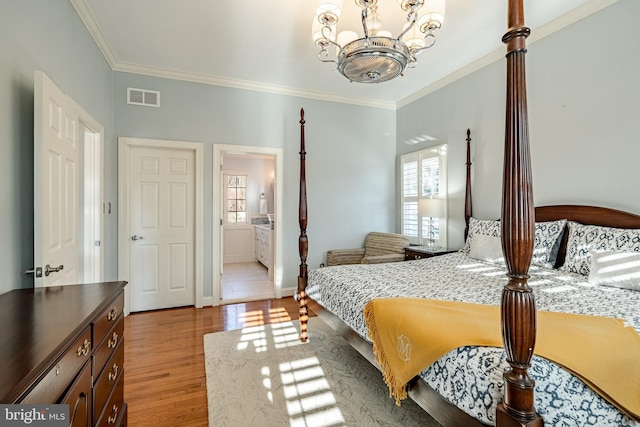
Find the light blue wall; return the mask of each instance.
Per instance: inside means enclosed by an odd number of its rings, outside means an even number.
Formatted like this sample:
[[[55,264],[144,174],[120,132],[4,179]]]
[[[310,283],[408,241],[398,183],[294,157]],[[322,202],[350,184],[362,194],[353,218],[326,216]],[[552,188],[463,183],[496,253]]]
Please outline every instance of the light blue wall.
[[[396,231],[395,184],[395,111],[357,106],[159,78],[116,72],[114,76],[114,90],[115,132],[117,136],[194,141],[203,143],[205,168],[204,295],[211,296],[213,237],[212,233],[213,185],[218,185],[213,168],[213,143],[221,144],[283,148],[283,212],[278,221],[283,228],[283,290],[296,288],[299,262],[298,251],[299,225],[298,221],[300,108],[305,108],[309,222],[307,230],[310,244],[307,264],[313,268],[323,262],[326,250],[338,247],[359,247],[370,230]],[[126,87],[161,91],[161,108],[126,105]],[[115,163],[110,173],[116,174]]]
[[[543,39],[528,45],[527,64],[528,102],[535,205],[567,203],[600,205],[640,213],[640,170],[638,163],[640,152],[638,121],[640,114],[640,39],[636,28],[640,15],[640,3],[636,0],[623,0]],[[490,219],[500,216],[505,113],[505,76],[506,60],[502,59],[399,110],[397,117],[397,152],[401,154],[445,142],[449,142],[449,218],[449,241],[455,246],[462,246],[464,181],[465,177],[465,130],[472,129],[473,192],[474,216]],[[406,145],[403,141],[422,134],[427,134],[441,139],[430,144]]]
[[[105,279],[117,279],[117,136],[188,140],[203,142],[206,166],[205,181],[205,296],[211,293],[212,228],[211,224],[213,175],[211,167],[214,143],[277,147],[284,148],[284,279],[283,287],[295,287],[299,261],[297,257],[298,223],[297,216],[298,180],[299,108],[304,107],[307,113],[307,170],[310,196],[309,209],[310,266],[320,265],[327,250],[336,246],[360,245],[367,231],[374,229],[393,231],[396,223],[394,162],[395,111],[326,102],[113,72],[108,65],[68,0],[4,0],[0,9],[0,105],[0,139],[3,149],[0,165],[2,206],[0,212],[0,268],[6,273],[0,287],[0,294],[11,289],[32,286],[32,279],[22,273],[33,264],[33,72],[40,69],[105,127],[104,171],[105,183],[105,200],[113,205],[112,215],[105,217]],[[125,102],[127,85],[162,91],[162,106],[158,109],[127,106]]]
[[[466,127],[472,128],[474,172],[474,207],[477,217],[492,218],[499,215],[504,125],[504,61],[496,62],[398,111],[379,109],[171,80],[111,71],[68,0],[3,0],[0,12],[0,139],[4,151],[0,161],[1,200],[0,221],[0,267],[5,273],[0,292],[32,285],[22,272],[33,263],[33,71],[42,69],[64,91],[68,93],[105,127],[105,201],[113,203],[113,214],[105,219],[106,279],[117,278],[117,136],[187,140],[205,143],[205,260],[212,260],[212,205],[213,171],[211,167],[214,143],[277,147],[284,150],[284,212],[280,221],[284,229],[284,287],[294,287],[298,270],[297,243],[299,108],[306,108],[307,166],[309,209],[310,268],[322,263],[326,249],[360,246],[368,230],[398,231],[395,156],[427,146],[408,146],[401,141],[426,133],[437,138],[431,145],[449,142],[450,243],[462,244],[462,207],[464,180],[464,140]],[[638,21],[640,4],[633,0],[621,1],[530,46],[527,57],[529,100],[535,199],[537,204],[565,202],[599,204],[640,213],[638,158],[640,154],[635,121],[639,115],[640,40],[633,29]],[[128,106],[125,101],[127,86],[162,91],[162,105],[160,109]],[[206,262],[205,295],[211,295],[211,266]]]
[[[3,0],[0,9],[0,144],[2,151],[0,162],[0,268],[3,273],[0,283],[0,293],[17,288],[31,287],[34,279],[24,274],[25,269],[33,267],[33,120],[34,72],[41,69],[59,86],[105,127],[106,146],[114,147],[112,104],[112,72],[74,9],[68,0]],[[107,217],[105,248],[111,259],[115,258],[115,220]],[[104,195],[111,198],[116,193],[115,180],[107,178]],[[106,162],[114,162],[113,150],[107,150]],[[114,278],[114,265],[106,266],[109,278]]]

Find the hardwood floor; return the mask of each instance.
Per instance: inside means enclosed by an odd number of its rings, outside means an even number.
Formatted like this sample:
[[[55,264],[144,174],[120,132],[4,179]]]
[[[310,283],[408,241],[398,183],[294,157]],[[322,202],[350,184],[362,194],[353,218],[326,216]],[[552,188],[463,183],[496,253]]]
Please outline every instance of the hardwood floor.
[[[128,404],[128,424],[136,427],[155,426],[208,426],[206,382],[204,362],[203,334],[238,329],[249,326],[287,321],[298,318],[298,303],[292,297],[277,300],[268,300],[196,309],[192,307],[137,313],[132,314],[125,318],[125,400]],[[316,315],[310,309],[310,316]]]

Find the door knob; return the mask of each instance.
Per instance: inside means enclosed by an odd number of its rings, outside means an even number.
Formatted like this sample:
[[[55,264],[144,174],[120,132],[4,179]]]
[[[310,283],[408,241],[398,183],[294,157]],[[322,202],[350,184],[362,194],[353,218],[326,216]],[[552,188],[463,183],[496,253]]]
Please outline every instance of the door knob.
[[[45,272],[45,276],[49,276],[49,274],[63,270],[64,266],[62,264],[57,267],[51,267],[48,263],[45,267],[44,272]]]
[[[144,238],[141,236],[135,235],[135,233],[132,237],[131,235],[131,240],[134,241],[140,240]]]

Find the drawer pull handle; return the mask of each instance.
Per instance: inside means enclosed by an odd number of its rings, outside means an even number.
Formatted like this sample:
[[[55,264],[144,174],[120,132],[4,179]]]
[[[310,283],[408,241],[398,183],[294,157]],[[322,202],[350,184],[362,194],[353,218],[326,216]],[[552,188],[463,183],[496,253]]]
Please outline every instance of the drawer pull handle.
[[[112,381],[116,379],[118,371],[118,365],[114,363],[112,370],[114,372],[109,372],[108,377],[108,381]]]
[[[56,376],[59,376],[61,372],[61,369],[59,364],[56,365],[56,371],[55,369]]]
[[[86,356],[89,354],[91,344],[90,343],[87,338],[86,340],[85,338],[83,345],[79,346],[77,352],[77,357]]]
[[[108,321],[112,321],[116,319],[118,314],[118,309],[115,305],[109,312],[107,315],[107,317]]]
[[[107,420],[108,425],[115,424],[117,418],[118,408],[116,405],[114,405],[111,412],[112,412],[113,416],[109,416]]]
[[[118,340],[118,336],[116,332],[114,332],[111,339],[108,342],[108,348],[115,348]]]

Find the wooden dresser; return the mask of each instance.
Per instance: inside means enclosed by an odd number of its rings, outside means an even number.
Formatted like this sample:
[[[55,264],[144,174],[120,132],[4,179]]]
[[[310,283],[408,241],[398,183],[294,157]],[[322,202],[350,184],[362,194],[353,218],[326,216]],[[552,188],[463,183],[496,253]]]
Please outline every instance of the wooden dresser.
[[[124,318],[123,314],[125,282],[106,282],[102,283],[31,289],[13,290],[0,296],[0,324],[3,330],[0,341],[0,403],[28,403],[32,404],[65,403],[70,405],[70,426],[127,426],[127,407],[123,395],[124,373],[123,365],[124,357]]]

